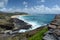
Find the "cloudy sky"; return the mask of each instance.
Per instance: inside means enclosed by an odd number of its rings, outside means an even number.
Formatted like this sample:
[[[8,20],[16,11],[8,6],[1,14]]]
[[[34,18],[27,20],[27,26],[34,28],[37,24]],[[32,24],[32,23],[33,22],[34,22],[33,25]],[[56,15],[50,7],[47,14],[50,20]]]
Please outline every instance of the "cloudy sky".
[[[0,11],[9,12],[21,12],[34,13],[43,13],[41,14],[46,13],[56,13],[54,14],[59,13],[60,13],[60,0],[0,0]]]

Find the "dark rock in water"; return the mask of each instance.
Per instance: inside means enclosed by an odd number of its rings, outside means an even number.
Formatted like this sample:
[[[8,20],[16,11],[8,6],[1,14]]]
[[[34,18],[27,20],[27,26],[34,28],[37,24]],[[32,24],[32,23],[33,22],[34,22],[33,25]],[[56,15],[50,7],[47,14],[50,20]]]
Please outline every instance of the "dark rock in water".
[[[21,29],[27,29],[31,28],[32,25],[29,24],[28,26],[28,23],[24,22],[24,21],[17,18],[12,18],[9,20],[9,24],[0,24],[0,28],[7,30],[14,30],[14,28],[16,28],[20,30]]]
[[[32,25],[23,25],[25,26],[21,26],[20,29],[27,29],[31,28]]]
[[[27,24],[27,23],[17,18],[11,18],[11,22],[13,22],[17,24],[24,25],[22,24]]]
[[[27,29],[31,28],[32,25],[29,24],[28,26],[28,23],[24,22],[24,21],[17,18],[13,18],[12,17],[11,22],[13,22],[15,28],[16,27],[22,29]]]

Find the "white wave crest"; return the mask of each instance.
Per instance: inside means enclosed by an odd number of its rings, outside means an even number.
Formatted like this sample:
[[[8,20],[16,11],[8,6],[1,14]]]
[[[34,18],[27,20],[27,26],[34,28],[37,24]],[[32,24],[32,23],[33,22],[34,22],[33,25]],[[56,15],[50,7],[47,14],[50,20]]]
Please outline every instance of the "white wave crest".
[[[21,20],[22,20],[27,23],[32,25],[32,27],[27,30],[22,29],[18,31],[21,33],[21,32],[25,32],[28,31],[33,30],[42,26],[42,24],[41,24],[37,25],[39,24],[36,22],[26,20],[21,16],[17,18]],[[45,24],[43,24],[43,25],[47,25]]]

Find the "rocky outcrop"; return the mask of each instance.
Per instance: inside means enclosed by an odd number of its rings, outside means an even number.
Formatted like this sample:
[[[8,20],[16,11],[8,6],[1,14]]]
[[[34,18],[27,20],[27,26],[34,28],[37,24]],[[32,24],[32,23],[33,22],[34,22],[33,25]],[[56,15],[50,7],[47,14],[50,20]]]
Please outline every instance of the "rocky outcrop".
[[[0,28],[7,30],[12,30],[14,28],[10,25],[11,26],[5,25],[0,25]]]
[[[48,26],[49,31],[46,33],[45,32],[45,36],[43,38],[44,40],[60,40],[60,15],[56,15],[55,18]],[[52,39],[51,38],[52,36]]]
[[[14,25],[14,27],[17,27],[19,29],[27,29],[31,28],[32,25],[29,24],[25,22],[24,21],[17,18],[12,18],[11,21]]]

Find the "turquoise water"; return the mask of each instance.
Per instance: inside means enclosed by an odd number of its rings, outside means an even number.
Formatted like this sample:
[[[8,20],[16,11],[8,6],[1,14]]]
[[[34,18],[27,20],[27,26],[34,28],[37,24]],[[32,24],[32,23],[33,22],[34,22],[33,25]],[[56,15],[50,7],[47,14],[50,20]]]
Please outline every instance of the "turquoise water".
[[[31,26],[33,27],[28,30],[33,30],[44,25],[48,24],[54,19],[55,15],[53,14],[42,14],[40,15],[34,15],[24,16],[20,16],[18,17],[19,19],[24,21],[27,22],[27,23],[33,25]],[[25,29],[25,31],[26,31],[26,30]],[[24,32],[24,31],[23,30],[23,32]]]

